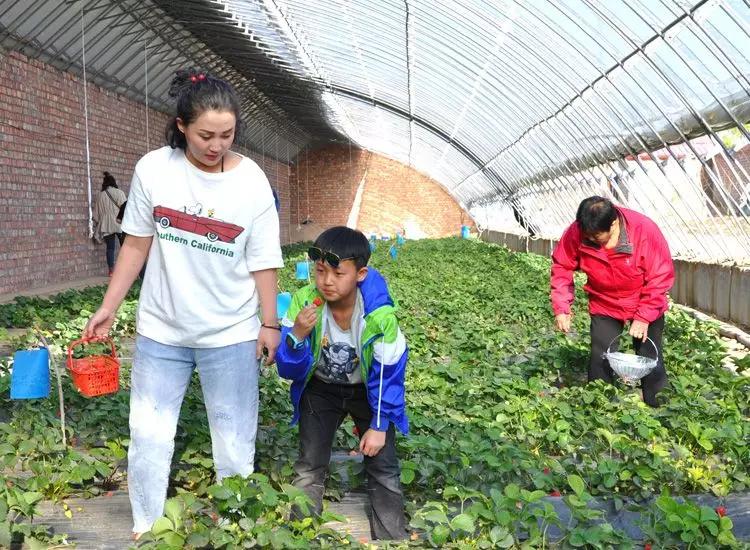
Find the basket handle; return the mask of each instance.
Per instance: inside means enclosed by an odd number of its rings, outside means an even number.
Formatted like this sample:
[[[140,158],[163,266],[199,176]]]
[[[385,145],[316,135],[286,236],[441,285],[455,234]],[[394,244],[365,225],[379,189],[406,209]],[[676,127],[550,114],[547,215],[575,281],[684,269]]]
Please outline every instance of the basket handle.
[[[604,355],[606,356],[606,354],[610,353],[610,349],[612,344],[622,336],[622,334],[618,334],[612,339],[607,347],[606,351]],[[659,356],[659,352],[657,347],[653,341],[653,340],[648,337],[647,336],[646,340],[651,343],[654,348],[656,355],[655,359],[656,359],[658,363]]]
[[[96,336],[89,338],[81,338],[70,343],[67,350],[68,359],[68,363],[71,364],[73,360],[73,350],[76,346],[86,344],[98,342],[109,342],[111,349],[111,356],[116,359],[116,352],[114,343],[112,339],[108,336]]]

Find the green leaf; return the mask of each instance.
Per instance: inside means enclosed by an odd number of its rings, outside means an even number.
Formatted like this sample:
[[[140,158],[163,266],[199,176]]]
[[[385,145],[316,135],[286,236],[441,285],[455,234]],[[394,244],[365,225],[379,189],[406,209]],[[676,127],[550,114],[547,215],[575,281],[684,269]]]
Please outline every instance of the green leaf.
[[[31,505],[39,501],[43,498],[43,494],[38,492],[27,492],[22,496],[27,504]]]
[[[195,548],[201,548],[206,546],[210,543],[210,538],[206,534],[193,532],[186,540],[187,545],[191,546]]]
[[[235,493],[227,487],[220,485],[214,485],[209,488],[208,492],[214,499],[221,500],[228,500],[233,497]]]
[[[586,545],[586,541],[583,533],[578,530],[576,530],[570,535],[569,542],[573,547],[581,547]]]
[[[666,519],[667,527],[671,532],[679,532],[684,528],[684,524],[682,520],[679,515],[673,514],[669,514]]]
[[[712,521],[711,522],[707,522],[703,524],[706,529],[710,532],[712,536],[716,537],[719,533],[719,527],[717,523]]]
[[[587,529],[584,533],[584,537],[587,543],[593,546],[599,545],[602,537],[602,533],[598,527],[594,527]]]
[[[0,523],[5,522],[5,521],[7,517],[8,507],[6,502],[4,499],[0,499]]]
[[[462,530],[468,533],[474,533],[475,529],[475,525],[474,520],[471,516],[465,513],[461,513],[450,521],[450,525],[453,530]]]
[[[703,523],[709,521],[714,521],[714,522],[718,521],[719,517],[715,510],[709,507],[705,506],[701,506],[700,511],[700,522]]]
[[[736,539],[731,531],[721,531],[717,538],[717,542],[722,545],[732,546],[736,543]]]
[[[582,478],[577,475],[573,474],[568,476],[567,480],[569,485],[573,490],[579,497],[584,493],[585,489],[585,484]]]
[[[492,542],[494,547],[499,548],[510,548],[514,545],[514,541],[513,536],[509,533],[508,529],[498,526],[494,526],[490,532],[490,539]]]
[[[160,538],[165,542],[171,546],[177,548],[183,548],[185,540],[183,536],[177,533],[173,532],[167,532]]]
[[[696,537],[695,533],[691,531],[683,531],[680,535],[680,537],[683,542],[690,543],[695,541]]]
[[[179,527],[182,523],[181,519],[182,515],[182,507],[180,503],[175,498],[170,498],[165,502],[164,509],[164,515],[170,519],[175,526],[175,527]]]
[[[733,527],[733,523],[731,519],[726,516],[724,516],[720,518],[719,522],[719,526],[722,531],[731,531]]]
[[[400,479],[401,483],[407,485],[411,484],[415,477],[415,471],[410,469],[402,469]]]
[[[433,509],[423,514],[424,519],[437,524],[447,524],[449,520],[447,516],[444,511],[440,510]]]
[[[529,494],[526,500],[530,503],[536,502],[540,500],[546,496],[546,492],[539,490],[535,490]]]
[[[164,533],[169,532],[174,530],[174,526],[172,522],[169,518],[165,517],[161,517],[152,525],[151,531],[154,535],[158,536]]]
[[[441,547],[446,543],[450,534],[450,531],[448,527],[444,525],[436,525],[430,533],[429,538],[436,546]]]
[[[5,521],[0,521],[0,548],[11,548],[11,539],[10,524]]]
[[[659,496],[656,501],[656,504],[659,509],[666,513],[673,513],[677,511],[678,505],[676,501],[670,497],[665,495]]]
[[[507,510],[500,510],[495,512],[495,518],[497,523],[503,526],[510,526],[512,522],[512,517]]]
[[[520,487],[516,484],[510,484],[505,487],[504,493],[507,497],[516,500],[520,498]]]
[[[644,466],[640,466],[636,468],[636,472],[639,477],[645,481],[649,481],[654,479],[654,472],[648,467]]]

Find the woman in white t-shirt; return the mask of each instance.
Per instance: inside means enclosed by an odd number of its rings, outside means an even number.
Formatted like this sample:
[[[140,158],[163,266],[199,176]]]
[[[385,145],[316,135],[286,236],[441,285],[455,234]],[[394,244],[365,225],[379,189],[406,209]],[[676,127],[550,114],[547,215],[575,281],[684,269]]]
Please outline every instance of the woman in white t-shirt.
[[[102,305],[87,323],[84,336],[107,335],[114,321],[117,309],[148,257],[148,264],[138,303],[136,344],[131,379],[128,481],[136,537],[149,529],[163,513],[178,416],[193,370],[197,368],[208,414],[217,479],[236,474],[247,475],[253,472],[258,406],[258,361],[267,349],[267,365],[273,361],[280,337],[276,311],[277,269],[283,266],[279,240],[279,223],[271,188],[262,170],[251,160],[229,150],[237,133],[240,117],[239,102],[231,85],[208,74],[190,69],[177,72],[169,92],[177,101],[176,115],[169,123],[166,134],[168,145],[145,155],[136,165],[122,229],[127,235]],[[265,323],[258,319],[259,304]]]

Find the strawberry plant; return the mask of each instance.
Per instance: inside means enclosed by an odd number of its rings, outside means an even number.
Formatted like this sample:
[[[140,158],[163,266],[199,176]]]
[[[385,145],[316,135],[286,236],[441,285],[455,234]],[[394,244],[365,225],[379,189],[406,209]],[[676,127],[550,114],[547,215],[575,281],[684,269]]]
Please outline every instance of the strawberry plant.
[[[731,510],[701,508],[675,496],[709,492],[719,498],[750,489],[750,380],[719,367],[727,352],[716,329],[673,308],[667,315],[663,350],[670,380],[663,407],[655,410],[643,405],[639,392],[621,384],[585,383],[590,350],[585,298],[579,287],[571,335],[555,334],[548,301],[550,260],[471,240],[447,239],[404,243],[395,262],[388,257],[388,246],[376,249],[371,263],[387,277],[410,352],[406,383],[411,435],[396,439],[402,466],[401,478],[412,528],[422,532],[422,538],[402,545],[469,548],[561,546],[599,548],[652,544],[654,548],[732,546]],[[336,547],[359,544],[324,529],[319,518],[290,523],[285,519],[289,507],[302,497],[290,487],[298,446],[297,428],[290,427],[291,410],[287,385],[272,369],[263,369],[260,379],[260,405],[255,474],[249,481],[233,479],[215,484],[208,423],[197,378],[187,391],[178,427],[166,515],[141,544],[150,548],[226,548],[252,544],[265,547]],[[0,547],[6,539],[48,541],[43,530],[22,521],[34,515],[39,499],[61,500],[71,496],[94,496],[115,489],[123,479],[123,460],[128,444],[129,363],[122,364],[120,393],[93,399],[83,398],[64,377],[69,448],[62,448],[56,391],[46,400],[24,402],[7,399],[12,358],[0,358],[0,464],[6,484],[0,487]],[[50,299],[24,298],[0,307],[0,325],[42,330],[58,359],[102,298],[103,288],[63,293]],[[643,507],[647,540],[635,543],[607,524],[592,504],[595,499]],[[358,463],[332,472],[326,498],[339,498],[347,488],[363,485],[362,466]],[[280,288],[291,293],[308,282],[295,280],[294,263],[304,259],[305,243],[283,249],[288,266],[280,271]],[[133,337],[137,289],[132,290],[119,312],[113,335],[116,342]],[[335,448],[348,452],[359,444],[349,421],[336,433]],[[573,520],[562,525],[550,502],[566,502]],[[36,343],[30,334],[11,341],[16,348]],[[551,527],[561,530],[562,541],[550,541]],[[665,486],[674,497],[659,497]]]

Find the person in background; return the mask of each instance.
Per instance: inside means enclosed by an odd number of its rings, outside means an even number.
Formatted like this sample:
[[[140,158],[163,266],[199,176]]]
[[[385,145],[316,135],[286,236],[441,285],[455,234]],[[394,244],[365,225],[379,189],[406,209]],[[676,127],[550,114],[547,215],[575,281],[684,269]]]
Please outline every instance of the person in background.
[[[126,202],[127,198],[123,191],[119,189],[115,179],[109,172],[105,171],[103,175],[103,181],[101,190],[94,205],[93,218],[98,232],[106,244],[106,259],[110,277],[114,271],[115,259],[116,239],[122,248],[124,236],[117,218],[121,206]]]
[[[614,381],[614,372],[603,355],[610,343],[622,332],[627,323],[637,355],[653,358],[658,354],[658,366],[640,381],[644,402],[653,407],[658,407],[657,395],[668,383],[662,350],[662,338],[668,306],[667,293],[674,283],[674,268],[668,244],[655,222],[640,213],[614,205],[610,200],[595,195],[582,201],[578,208],[575,221],[566,229],[552,255],[551,284],[551,298],[556,328],[563,332],[570,332],[572,317],[571,306],[574,300],[575,292],[573,275],[575,271],[582,271],[588,276],[584,289],[589,298],[590,330],[592,347],[588,375],[589,381],[602,379],[610,383]],[[646,342],[648,337],[657,348]],[[614,343],[612,350],[618,349]]]

